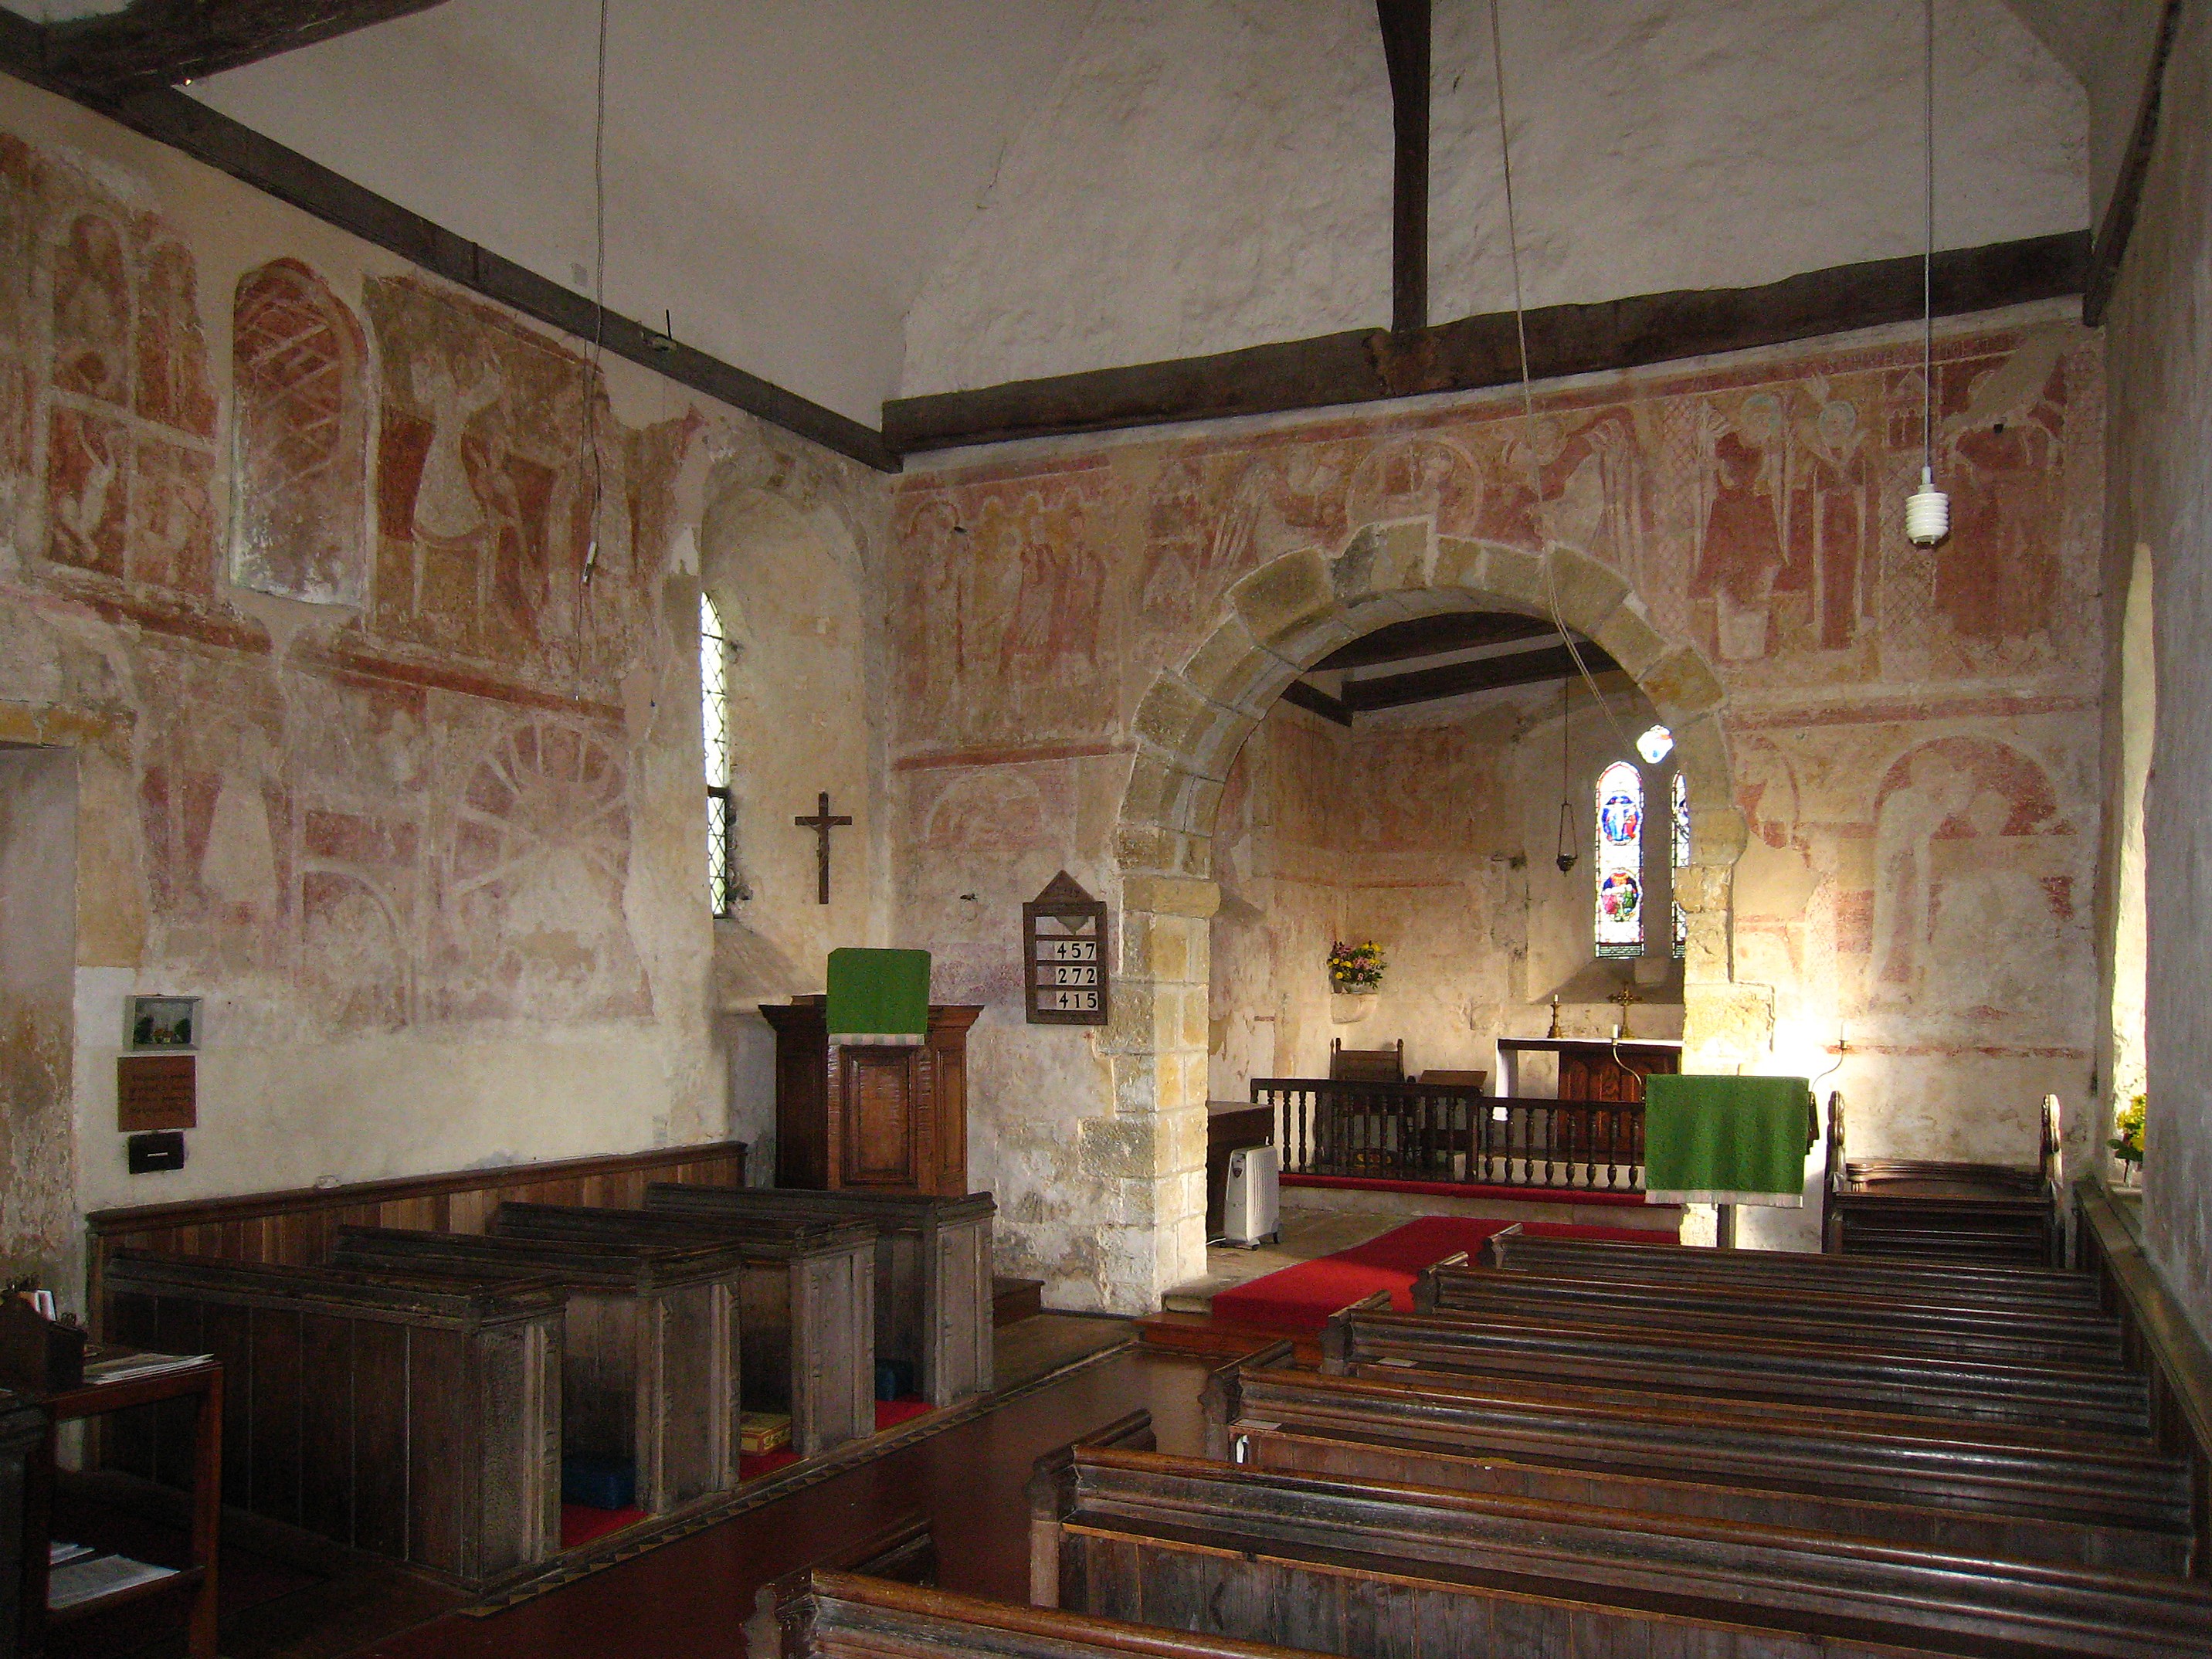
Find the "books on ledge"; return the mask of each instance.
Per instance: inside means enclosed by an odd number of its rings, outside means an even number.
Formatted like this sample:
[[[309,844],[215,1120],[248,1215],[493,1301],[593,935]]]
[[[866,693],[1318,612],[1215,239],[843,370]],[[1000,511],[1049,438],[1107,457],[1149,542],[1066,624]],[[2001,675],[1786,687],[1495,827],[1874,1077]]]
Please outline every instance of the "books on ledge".
[[[139,1379],[185,1369],[208,1362],[214,1357],[210,1354],[183,1356],[136,1350],[95,1348],[88,1354],[82,1376],[86,1384],[105,1384]]]
[[[154,1565],[119,1555],[103,1555],[88,1553],[53,1568],[50,1575],[47,1601],[49,1610],[58,1611],[143,1584],[176,1576],[177,1569]]]

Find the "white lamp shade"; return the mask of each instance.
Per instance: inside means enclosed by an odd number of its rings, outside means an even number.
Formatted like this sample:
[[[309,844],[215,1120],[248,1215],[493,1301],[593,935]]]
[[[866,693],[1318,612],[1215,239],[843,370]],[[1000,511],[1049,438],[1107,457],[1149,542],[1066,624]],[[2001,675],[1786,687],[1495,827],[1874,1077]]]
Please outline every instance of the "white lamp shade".
[[[1948,495],[1935,489],[1931,469],[1923,467],[1920,490],[1908,497],[1905,506],[1905,527],[1908,538],[1914,545],[1932,546],[1944,539],[1949,530],[1949,501]]]

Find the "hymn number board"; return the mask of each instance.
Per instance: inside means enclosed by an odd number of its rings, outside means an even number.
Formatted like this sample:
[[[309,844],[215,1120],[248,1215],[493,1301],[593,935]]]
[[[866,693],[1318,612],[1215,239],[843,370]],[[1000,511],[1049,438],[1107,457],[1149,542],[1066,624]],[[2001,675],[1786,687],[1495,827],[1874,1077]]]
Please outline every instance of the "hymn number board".
[[[1061,871],[1036,899],[1024,906],[1024,941],[1028,1022],[1038,1024],[1104,1025],[1109,1022],[1109,994],[1106,907]]]

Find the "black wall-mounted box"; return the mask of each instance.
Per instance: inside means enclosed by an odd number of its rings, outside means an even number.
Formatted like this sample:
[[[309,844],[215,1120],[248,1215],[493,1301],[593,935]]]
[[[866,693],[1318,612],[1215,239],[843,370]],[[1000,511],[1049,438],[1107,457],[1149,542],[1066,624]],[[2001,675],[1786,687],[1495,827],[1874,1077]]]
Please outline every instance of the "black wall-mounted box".
[[[186,1155],[185,1134],[180,1131],[159,1131],[131,1134],[126,1140],[127,1164],[131,1174],[180,1170],[185,1165]]]

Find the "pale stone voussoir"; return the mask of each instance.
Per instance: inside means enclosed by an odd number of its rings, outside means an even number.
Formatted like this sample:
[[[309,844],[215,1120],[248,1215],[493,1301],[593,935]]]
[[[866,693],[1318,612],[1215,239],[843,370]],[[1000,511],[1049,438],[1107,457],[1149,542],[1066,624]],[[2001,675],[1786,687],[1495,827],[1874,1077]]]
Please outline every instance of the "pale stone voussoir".
[[[1717,708],[1725,700],[1725,690],[1702,653],[1692,647],[1680,645],[1662,656],[1638,678],[1643,690],[1670,726],[1686,725],[1695,716]]]
[[[1193,653],[1182,667],[1182,678],[1204,697],[1259,719],[1297,673],[1293,665],[1256,642],[1241,615],[1232,612]]]
[[[1632,596],[1612,611],[1603,623],[1589,632],[1589,637],[1613,659],[1625,672],[1639,680],[1669,649],[1669,641],[1653,626]]]
[[[1677,763],[1685,778],[1686,796],[1692,810],[1732,805],[1735,800],[1731,759],[1726,735],[1717,715],[1705,714],[1669,728],[1674,738]]]
[[[1308,548],[1282,555],[1239,580],[1230,590],[1230,600],[1257,642],[1280,651],[1279,641],[1299,631],[1317,617],[1334,609],[1336,603],[1326,561],[1317,550]]]
[[[1156,822],[1126,820],[1118,825],[1115,834],[1115,861],[1124,872],[1147,872],[1172,874],[1183,871],[1184,838]]]
[[[1216,713],[1228,713],[1206,701],[1198,691],[1174,676],[1163,675],[1156,681],[1141,701],[1132,720],[1132,732],[1139,739],[1170,754],[1184,755],[1191,751],[1196,733]]]
[[[1331,574],[1336,596],[1347,605],[1374,596],[1427,586],[1434,559],[1434,520],[1424,518],[1371,524],[1362,527],[1333,562]]]
[[[1555,545],[1548,553],[1552,586],[1549,597],[1556,605],[1559,620],[1584,635],[1593,637],[1622,605],[1630,592],[1627,582],[1613,568],[1575,549]]]

